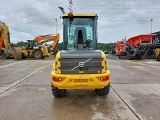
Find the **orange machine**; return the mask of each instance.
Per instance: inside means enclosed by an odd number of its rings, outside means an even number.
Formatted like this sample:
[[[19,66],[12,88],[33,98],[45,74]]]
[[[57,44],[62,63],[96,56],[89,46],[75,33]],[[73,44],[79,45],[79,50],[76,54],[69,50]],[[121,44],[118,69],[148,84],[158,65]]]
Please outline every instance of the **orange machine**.
[[[115,47],[116,55],[119,55],[120,53],[122,41],[118,41],[115,43]]]
[[[55,34],[43,35],[41,35],[34,38],[36,39],[33,39],[41,44],[51,41],[53,41],[51,48],[51,51],[55,51],[53,50],[57,47],[56,46],[58,43],[60,36],[60,35],[58,32],[55,36]]]
[[[145,56],[143,55],[147,55],[148,49],[150,49],[149,47],[151,43],[152,45],[152,39],[154,35],[155,34],[142,34],[140,35],[139,35],[132,37],[127,40],[123,40],[119,41],[116,42],[115,51],[116,49],[116,55],[120,57],[118,58],[124,58],[126,57],[128,59],[135,58],[139,58],[141,59]]]
[[[143,34],[141,35],[135,36],[130,38],[130,39],[127,40],[127,45],[130,46],[138,47],[141,43],[152,43],[152,36],[153,38],[154,34]]]
[[[125,52],[126,40],[119,40],[121,41],[117,41],[115,45],[116,56],[117,55],[119,55],[124,53]]]

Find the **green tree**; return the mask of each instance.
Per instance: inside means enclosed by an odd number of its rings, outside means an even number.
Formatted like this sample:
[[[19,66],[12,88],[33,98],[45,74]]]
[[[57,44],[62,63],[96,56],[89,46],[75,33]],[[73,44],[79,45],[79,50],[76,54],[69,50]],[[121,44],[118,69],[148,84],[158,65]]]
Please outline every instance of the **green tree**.
[[[98,49],[104,51],[108,51],[109,52],[113,50],[114,50],[115,43],[98,43]]]
[[[13,45],[18,46],[27,46],[27,42],[21,41],[19,42],[18,42],[15,44]]]

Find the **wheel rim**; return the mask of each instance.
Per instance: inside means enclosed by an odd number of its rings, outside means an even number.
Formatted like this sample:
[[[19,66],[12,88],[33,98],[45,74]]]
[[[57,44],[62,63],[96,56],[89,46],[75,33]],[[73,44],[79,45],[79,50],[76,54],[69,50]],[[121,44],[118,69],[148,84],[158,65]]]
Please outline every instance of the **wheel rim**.
[[[39,52],[38,54],[37,52],[35,55],[36,58],[39,58],[40,56]]]

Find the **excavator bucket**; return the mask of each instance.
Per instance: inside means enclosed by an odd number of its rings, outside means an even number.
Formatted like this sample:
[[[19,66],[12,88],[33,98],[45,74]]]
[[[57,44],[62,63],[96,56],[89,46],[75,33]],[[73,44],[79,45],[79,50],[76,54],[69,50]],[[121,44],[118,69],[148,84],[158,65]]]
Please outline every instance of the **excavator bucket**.
[[[22,59],[22,48],[20,47],[15,47],[14,50],[14,58],[15,60],[19,60]]]

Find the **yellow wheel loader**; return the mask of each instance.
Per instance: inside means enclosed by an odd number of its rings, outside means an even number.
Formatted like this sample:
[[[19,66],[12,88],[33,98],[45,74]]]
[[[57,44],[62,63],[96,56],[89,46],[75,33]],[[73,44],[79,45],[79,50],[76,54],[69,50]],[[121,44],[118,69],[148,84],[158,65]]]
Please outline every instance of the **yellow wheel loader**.
[[[22,55],[21,54],[22,58],[22,59],[31,57],[32,58],[39,59],[43,59],[44,57],[48,57],[52,55],[54,50],[55,50],[59,40],[60,36],[60,34],[58,33],[55,35],[41,35],[34,38],[36,39],[32,40],[27,40],[27,45],[26,47],[24,46],[21,47]],[[45,45],[46,42],[50,42],[48,41],[53,41],[51,49],[49,46]],[[53,53],[56,54],[56,52]]]
[[[27,40],[27,46],[26,47],[24,46],[21,47],[22,55],[21,54],[22,58],[22,59],[27,58],[44,59],[42,58],[47,57],[49,57],[51,54],[48,46],[43,45],[39,45],[37,41],[33,40]]]
[[[63,50],[59,51],[55,57],[54,63],[52,67],[51,78],[51,82],[52,94],[56,97],[66,96],[66,90],[69,89],[94,89],[97,94],[101,96],[108,95],[110,88],[110,72],[108,68],[108,64],[106,56],[104,52],[100,50],[97,50],[98,33],[97,28],[97,22],[98,18],[97,14],[75,14],[71,13],[67,14],[63,14],[62,19],[63,17]]]

